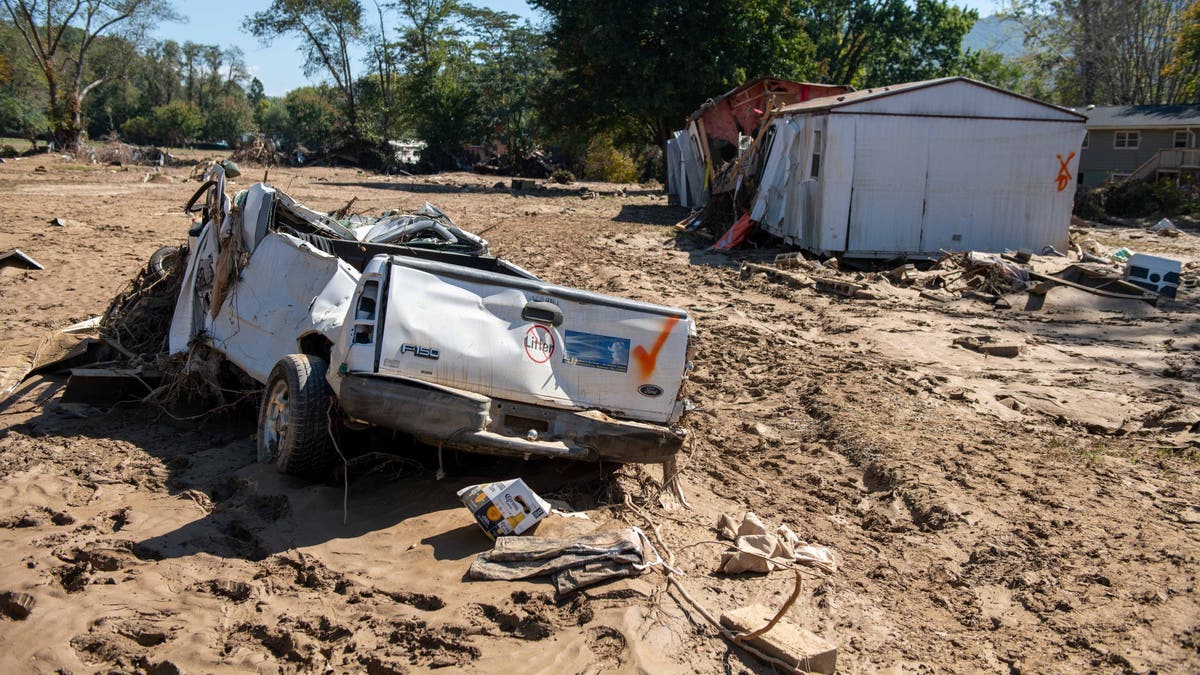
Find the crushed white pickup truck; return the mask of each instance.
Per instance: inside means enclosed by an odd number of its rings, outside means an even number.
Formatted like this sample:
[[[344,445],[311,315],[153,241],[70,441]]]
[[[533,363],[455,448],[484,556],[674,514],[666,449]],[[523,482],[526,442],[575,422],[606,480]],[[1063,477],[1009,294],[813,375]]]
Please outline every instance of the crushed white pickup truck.
[[[633,301],[550,284],[512,264],[488,254],[488,242],[455,226],[451,219],[428,203],[415,214],[339,220],[306,208],[268,184],[255,184],[231,200],[225,193],[225,174],[219,165],[188,205],[188,211],[203,214],[192,227],[182,284],[170,328],[169,350],[181,354],[199,343],[209,346],[265,386],[257,430],[258,457],[289,473],[320,478],[338,458],[331,443],[329,420],[391,429],[440,447],[529,458],[534,456],[635,463],[667,462],[679,450],[685,433],[677,424],[685,406],[681,393],[696,328],[685,310]]]

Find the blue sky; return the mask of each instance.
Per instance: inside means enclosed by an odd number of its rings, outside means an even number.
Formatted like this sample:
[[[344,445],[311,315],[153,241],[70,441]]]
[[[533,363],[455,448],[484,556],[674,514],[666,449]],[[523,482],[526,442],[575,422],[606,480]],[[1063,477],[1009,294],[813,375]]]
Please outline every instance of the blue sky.
[[[297,40],[286,36],[276,39],[270,47],[264,47],[254,38],[241,29],[242,20],[247,16],[269,6],[272,0],[211,0],[201,3],[172,0],[175,10],[188,20],[180,23],[163,23],[153,34],[158,39],[173,39],[180,42],[189,40],[198,43],[240,47],[244,51],[246,62],[252,73],[263,82],[268,95],[279,96],[296,87],[314,83],[303,75]],[[523,0],[477,0],[475,4],[513,13],[529,19],[535,23],[539,21],[538,13]],[[966,0],[959,3],[978,10],[981,16],[993,15],[999,4],[996,0]],[[373,5],[364,3],[372,11]]]

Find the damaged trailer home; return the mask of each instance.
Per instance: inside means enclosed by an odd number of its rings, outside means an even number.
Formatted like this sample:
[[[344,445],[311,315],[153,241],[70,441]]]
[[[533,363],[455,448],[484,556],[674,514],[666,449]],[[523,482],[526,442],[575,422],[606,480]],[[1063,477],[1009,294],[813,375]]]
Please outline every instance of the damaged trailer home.
[[[815,99],[782,108],[763,139],[757,190],[750,215],[760,228],[789,244],[818,253],[873,258],[934,256],[943,250],[1065,250],[1085,120],[1081,114],[962,77],[955,77],[890,86]]]
[[[753,136],[767,112],[783,106],[816,98],[854,91],[851,86],[799,82],[774,78],[758,78],[749,81],[717,97],[708,100],[687,118],[687,129],[675,132],[666,147],[668,194],[678,196],[681,205],[694,208],[702,206],[707,202],[715,169],[739,155],[739,142]]]

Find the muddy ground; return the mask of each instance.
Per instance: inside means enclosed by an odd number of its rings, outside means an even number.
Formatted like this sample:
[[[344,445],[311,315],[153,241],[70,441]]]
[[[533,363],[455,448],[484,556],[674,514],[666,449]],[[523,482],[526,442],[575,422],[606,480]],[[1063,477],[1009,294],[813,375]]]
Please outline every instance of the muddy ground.
[[[372,466],[349,483],[344,524],[342,485],[308,485],[255,463],[252,409],[187,421],[146,406],[88,407],[61,404],[63,376],[34,376],[0,410],[0,591],[28,592],[37,602],[24,621],[0,616],[0,670],[11,672],[419,671],[440,666],[469,671],[574,672],[771,672],[751,657],[727,646],[654,572],[557,602],[548,582],[465,582],[467,565],[490,544],[455,500],[454,490],[473,482],[522,476],[541,494],[567,501],[588,518],[551,517],[537,533],[567,535],[644,519],[619,505],[627,495],[650,515],[683,572],[686,589],[713,613],[758,601],[777,608],[792,590],[791,574],[730,577],[717,574],[716,517],[753,510],[771,525],[787,523],[809,542],[835,549],[842,562],[837,574],[808,573],[789,618],[838,645],[840,672],[1195,672],[1200,669],[1200,413],[1200,291],[1186,286],[1177,302],[1130,306],[1059,287],[1037,303],[1013,295],[1006,310],[970,297],[944,302],[881,281],[867,297],[848,299],[738,274],[740,259],[769,260],[774,250],[715,255],[671,227],[686,214],[653,189],[625,186],[624,193],[583,198],[574,187],[515,194],[489,177],[388,178],[344,169],[272,169],[270,181],[315,209],[334,209],[357,195],[356,210],[414,209],[427,199],[491,241],[495,252],[554,282],[691,309],[703,341],[688,392],[697,409],[684,418],[692,439],[682,460],[690,509],[665,509],[658,498],[658,467],[605,473],[596,466],[450,456],[444,481],[427,449],[394,447],[408,458]],[[178,209],[197,186],[183,167],[151,182],[141,168],[93,167],[37,158],[0,164],[0,251],[19,246],[47,269],[0,273],[0,355],[11,361],[30,350],[30,337],[97,315],[159,245],[183,242],[188,222]],[[1200,259],[1200,231],[1169,239],[1134,228],[1100,227],[1091,233],[1102,245]],[[987,356],[952,344],[966,336],[988,336],[1023,349],[1015,359]]]

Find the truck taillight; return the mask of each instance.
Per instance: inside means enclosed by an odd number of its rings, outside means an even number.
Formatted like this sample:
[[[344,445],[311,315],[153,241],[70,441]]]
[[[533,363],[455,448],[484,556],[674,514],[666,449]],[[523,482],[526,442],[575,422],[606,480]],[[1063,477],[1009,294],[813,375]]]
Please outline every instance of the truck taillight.
[[[353,344],[371,344],[374,340],[376,329],[376,320],[378,307],[379,287],[379,281],[371,280],[364,283],[362,292],[359,297],[355,312],[353,339]]]

